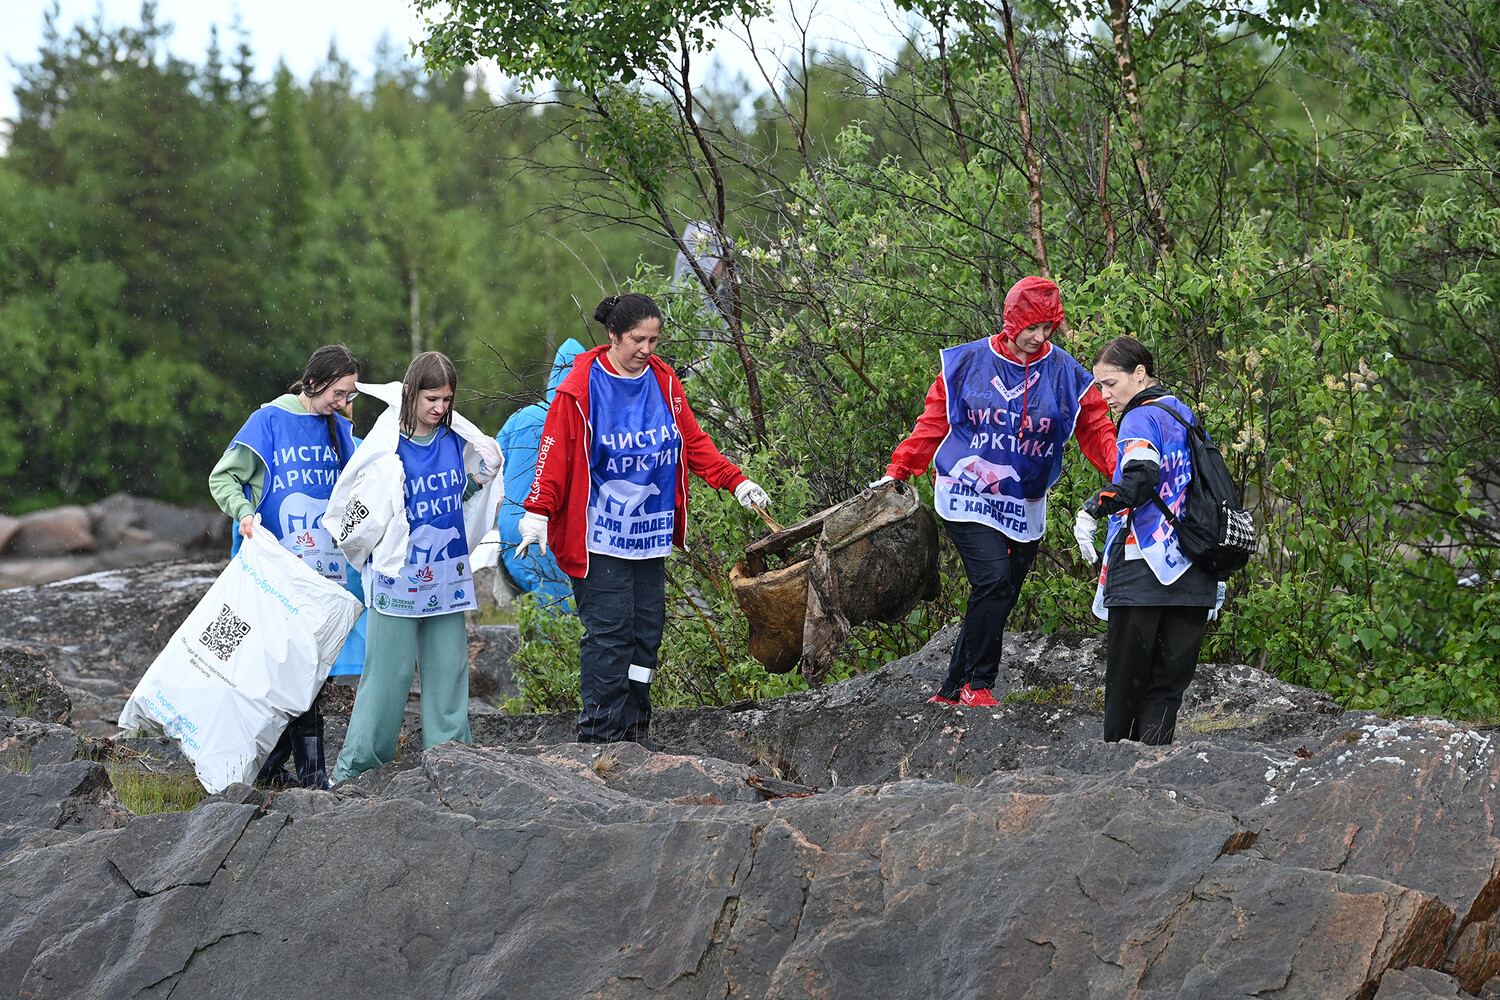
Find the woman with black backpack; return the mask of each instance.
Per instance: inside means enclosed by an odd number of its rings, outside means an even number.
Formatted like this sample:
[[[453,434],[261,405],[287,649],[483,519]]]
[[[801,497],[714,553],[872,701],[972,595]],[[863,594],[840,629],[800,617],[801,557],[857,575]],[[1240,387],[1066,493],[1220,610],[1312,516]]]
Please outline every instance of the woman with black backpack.
[[[1102,603],[1108,622],[1104,723],[1105,741],[1129,739],[1155,745],[1172,743],[1182,695],[1193,678],[1207,622],[1222,600],[1222,588],[1214,574],[1188,557],[1180,546],[1175,520],[1183,511],[1193,472],[1189,425],[1198,423],[1189,408],[1156,381],[1152,354],[1133,337],[1117,337],[1100,350],[1093,368],[1094,378],[1112,412],[1120,414],[1117,438],[1118,460],[1112,484],[1083,506],[1074,532],[1084,553],[1090,552],[1097,515],[1110,515],[1101,581]]]

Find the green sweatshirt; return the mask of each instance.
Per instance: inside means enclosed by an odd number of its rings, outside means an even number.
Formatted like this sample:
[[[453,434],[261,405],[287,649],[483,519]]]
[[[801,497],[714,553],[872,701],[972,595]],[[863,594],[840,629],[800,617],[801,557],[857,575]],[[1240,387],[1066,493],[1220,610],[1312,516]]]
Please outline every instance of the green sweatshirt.
[[[210,474],[209,479],[210,492],[217,505],[237,522],[256,511],[263,493],[267,466],[251,449],[242,445],[232,445],[223,455]],[[287,393],[277,398],[272,404],[294,413],[307,413],[296,394]],[[250,498],[246,497],[245,486],[250,486]]]
[[[252,450],[242,445],[233,445],[225,452],[210,474],[209,483],[211,495],[220,508],[238,522],[257,509],[263,493],[267,467]],[[306,413],[297,395],[288,393],[274,400],[273,404],[295,413]],[[471,474],[467,479],[462,499],[466,502],[481,488]],[[413,444],[428,445],[436,435],[436,431],[429,435],[412,437]],[[245,486],[250,486],[250,498],[246,497]]]

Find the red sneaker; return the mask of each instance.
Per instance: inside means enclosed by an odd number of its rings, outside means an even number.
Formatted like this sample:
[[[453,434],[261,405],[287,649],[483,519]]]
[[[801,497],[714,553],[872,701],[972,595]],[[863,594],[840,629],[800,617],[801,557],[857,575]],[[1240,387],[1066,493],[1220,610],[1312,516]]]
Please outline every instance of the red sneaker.
[[[991,690],[987,688],[975,689],[966,684],[959,694],[959,703],[965,706],[974,707],[996,707],[1000,704],[995,698]]]
[[[951,698],[946,695],[940,690],[926,701],[930,704],[959,705],[960,701],[956,698]]]

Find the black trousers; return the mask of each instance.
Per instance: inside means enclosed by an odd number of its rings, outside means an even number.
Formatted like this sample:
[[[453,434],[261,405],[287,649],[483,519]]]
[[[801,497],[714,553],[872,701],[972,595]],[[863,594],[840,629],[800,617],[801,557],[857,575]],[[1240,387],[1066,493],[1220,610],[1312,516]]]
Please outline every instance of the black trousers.
[[[1135,740],[1152,745],[1170,744],[1174,737],[1177,715],[1183,695],[1194,675],[1205,632],[1208,607],[1109,607],[1103,734],[1104,741]]]
[[[1005,626],[1038,550],[1039,541],[1017,542],[996,529],[977,523],[945,520],[941,523],[960,555],[970,587],[967,611],[951,656],[949,673],[940,691],[951,699],[965,684],[977,689],[993,687],[998,676]]]
[[[580,676],[583,707],[579,719],[579,742],[602,743],[638,739],[647,736],[651,714],[650,682],[656,669],[665,620],[665,559],[630,560],[590,553],[588,575],[571,579],[579,615],[585,629],[580,648]]]

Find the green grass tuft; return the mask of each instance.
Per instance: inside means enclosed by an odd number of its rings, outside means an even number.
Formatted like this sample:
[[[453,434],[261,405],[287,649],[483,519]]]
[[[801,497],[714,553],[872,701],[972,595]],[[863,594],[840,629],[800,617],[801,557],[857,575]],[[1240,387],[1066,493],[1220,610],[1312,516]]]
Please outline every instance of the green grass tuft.
[[[192,774],[178,771],[158,772],[140,770],[115,764],[109,768],[110,778],[123,804],[136,816],[190,810],[207,795],[206,791]]]

